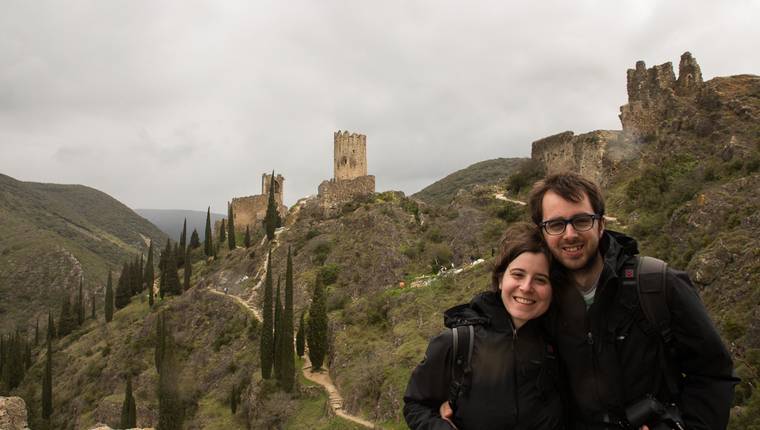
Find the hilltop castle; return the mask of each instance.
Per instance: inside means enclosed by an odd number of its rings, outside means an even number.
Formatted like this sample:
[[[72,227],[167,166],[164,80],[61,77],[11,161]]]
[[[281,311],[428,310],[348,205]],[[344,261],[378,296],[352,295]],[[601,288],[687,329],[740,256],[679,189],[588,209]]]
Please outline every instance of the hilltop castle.
[[[283,205],[284,182],[284,177],[278,174],[274,178],[272,174],[264,173],[261,180],[261,194],[257,195],[233,198],[231,203],[234,215],[235,228],[244,229],[244,226],[259,227],[260,222],[265,218],[271,183],[274,179],[274,196],[280,215],[284,217],[287,212],[287,207]]]
[[[375,193],[375,177],[367,174],[366,135],[339,131],[334,133],[334,177],[321,183],[318,188],[318,200],[321,207],[328,212],[334,210],[342,203],[352,200],[356,197],[363,195]]]

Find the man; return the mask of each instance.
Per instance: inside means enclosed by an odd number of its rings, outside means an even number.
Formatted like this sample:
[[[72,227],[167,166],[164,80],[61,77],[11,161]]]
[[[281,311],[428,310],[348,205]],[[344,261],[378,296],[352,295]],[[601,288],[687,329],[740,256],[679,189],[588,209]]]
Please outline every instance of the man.
[[[535,184],[530,196],[530,210],[533,221],[540,228],[554,259],[555,272],[566,282],[555,283],[555,309],[548,324],[555,339],[567,381],[569,429],[590,429],[619,428],[627,408],[651,394],[664,404],[676,403],[688,430],[717,430],[726,428],[736,380],[732,375],[732,360],[685,272],[668,269],[665,276],[666,304],[671,316],[672,341],[666,346],[659,332],[654,331],[644,315],[635,284],[623,283],[623,267],[638,250],[634,240],[622,234],[605,230],[604,201],[596,184],[574,173],[554,174]]]

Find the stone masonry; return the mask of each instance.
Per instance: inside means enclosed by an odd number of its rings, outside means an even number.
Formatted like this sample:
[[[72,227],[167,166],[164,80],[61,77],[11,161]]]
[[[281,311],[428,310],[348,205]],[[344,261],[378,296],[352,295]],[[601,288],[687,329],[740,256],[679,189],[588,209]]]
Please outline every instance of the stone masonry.
[[[375,193],[375,177],[367,174],[366,141],[366,135],[338,131],[334,133],[334,178],[322,182],[318,188],[318,203],[327,214],[338,208],[340,204],[350,201],[359,196]]]
[[[572,131],[564,132],[535,141],[532,145],[531,158],[540,162],[548,174],[564,171],[574,171],[605,186],[607,179],[613,176],[622,160],[634,156],[634,146],[623,142],[620,131],[599,130],[579,135],[575,135]]]
[[[685,52],[681,57],[679,67],[679,75],[676,80],[671,61],[648,69],[643,61],[638,61],[634,69],[628,69],[627,77],[628,103],[620,108],[621,112],[619,116],[625,133],[630,137],[646,139],[657,135],[657,131],[662,121],[670,116],[677,107],[680,98],[693,96],[698,93],[703,84],[703,80],[700,68],[690,52]]]
[[[233,198],[231,202],[233,211],[236,230],[242,229],[244,232],[245,226],[258,227],[260,222],[264,219],[266,212],[270,185],[272,178],[272,174],[263,173],[261,183],[261,194],[249,196]],[[287,207],[283,205],[284,182],[284,177],[278,174],[274,179],[275,183],[274,196],[280,213],[283,217],[287,212]],[[218,224],[213,231],[218,232]]]

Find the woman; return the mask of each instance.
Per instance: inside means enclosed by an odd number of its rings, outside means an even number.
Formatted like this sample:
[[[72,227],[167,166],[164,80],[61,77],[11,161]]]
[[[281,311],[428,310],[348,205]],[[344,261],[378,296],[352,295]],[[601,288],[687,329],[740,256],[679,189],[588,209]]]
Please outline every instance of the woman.
[[[412,373],[404,399],[404,416],[411,429],[457,429],[464,430],[499,429],[562,429],[562,409],[556,385],[557,366],[552,347],[545,342],[541,322],[535,320],[547,311],[551,302],[552,290],[549,275],[550,255],[534,225],[522,223],[507,229],[494,265],[491,291],[479,294],[468,304],[457,306],[446,311],[444,315],[445,326],[471,325],[474,329],[473,345],[468,367],[465,359],[456,364],[452,363],[454,330],[445,331],[430,342],[425,357]],[[460,346],[457,356],[462,357]],[[441,416],[451,416],[450,420]]]

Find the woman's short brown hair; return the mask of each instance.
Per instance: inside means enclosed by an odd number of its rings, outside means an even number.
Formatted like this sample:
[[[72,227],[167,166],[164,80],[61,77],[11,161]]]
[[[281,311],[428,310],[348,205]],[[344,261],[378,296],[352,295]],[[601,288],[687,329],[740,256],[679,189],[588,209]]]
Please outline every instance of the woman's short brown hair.
[[[551,255],[543,240],[542,236],[539,230],[536,226],[526,222],[521,222],[510,225],[505,232],[500,242],[498,254],[495,259],[492,271],[492,291],[498,291],[503,276],[510,263],[521,254],[525,252],[540,253],[545,255],[550,265],[552,260]]]

